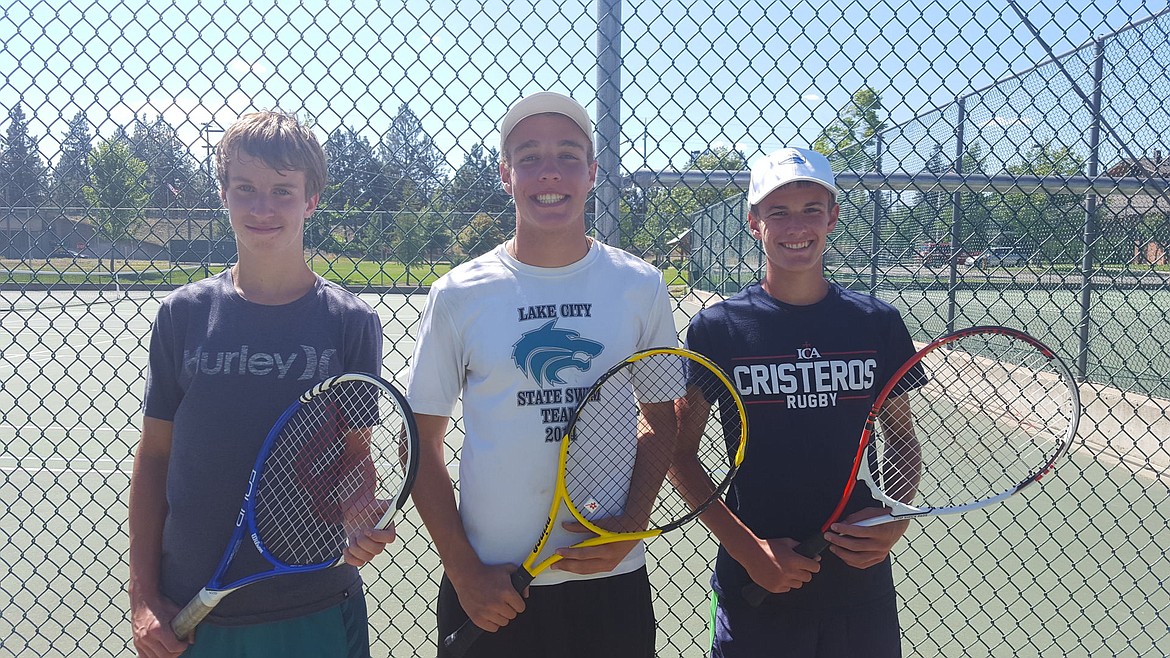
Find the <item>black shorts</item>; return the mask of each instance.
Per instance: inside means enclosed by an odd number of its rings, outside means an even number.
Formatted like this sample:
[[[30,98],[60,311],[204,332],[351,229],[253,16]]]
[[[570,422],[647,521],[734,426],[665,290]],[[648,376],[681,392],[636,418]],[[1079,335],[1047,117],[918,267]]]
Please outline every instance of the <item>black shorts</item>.
[[[546,658],[550,656],[561,658],[653,658],[655,647],[655,620],[647,572],[644,567],[631,573],[581,581],[572,581],[556,585],[530,587],[525,611],[496,633],[483,633],[464,658]],[[467,620],[467,615],[459,605],[457,594],[445,574],[441,582],[437,605],[439,658],[449,658],[450,654],[444,650],[442,640]]]
[[[753,607],[740,600],[719,601],[713,592],[711,628],[711,658],[753,658],[764,656],[771,658],[853,658],[859,656],[870,658],[901,658],[901,637],[895,598],[833,611],[814,612],[793,607],[766,603],[758,607]]]

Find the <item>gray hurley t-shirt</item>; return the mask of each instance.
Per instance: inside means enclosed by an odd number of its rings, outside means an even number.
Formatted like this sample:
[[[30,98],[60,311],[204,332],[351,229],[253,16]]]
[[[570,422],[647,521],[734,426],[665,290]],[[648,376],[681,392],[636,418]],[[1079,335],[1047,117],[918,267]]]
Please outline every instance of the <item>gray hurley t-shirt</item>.
[[[270,307],[249,302],[236,293],[229,271],[177,289],[162,302],[152,330],[144,403],[145,416],[174,422],[166,495],[169,508],[164,527],[161,569],[162,594],[182,606],[211,578],[232,534],[256,454],[273,423],[298,396],[328,376],[353,371],[379,373],[381,359],[382,333],[378,315],[366,304],[341,287],[319,278],[311,291],[292,303]],[[315,573],[282,576],[251,585],[226,597],[208,620],[220,624],[247,624],[299,616],[329,607],[361,589],[357,569],[344,566]],[[244,564],[264,565],[247,538],[237,558],[255,558]]]

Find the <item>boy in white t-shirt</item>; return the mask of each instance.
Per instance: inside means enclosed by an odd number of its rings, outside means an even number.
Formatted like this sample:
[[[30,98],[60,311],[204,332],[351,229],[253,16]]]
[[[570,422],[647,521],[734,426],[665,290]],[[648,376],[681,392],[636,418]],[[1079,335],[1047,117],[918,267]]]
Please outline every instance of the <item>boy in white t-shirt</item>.
[[[555,479],[559,437],[564,428],[564,390],[591,386],[607,369],[638,349],[677,344],[670,301],[661,273],[637,257],[595,241],[586,234],[585,203],[596,179],[591,120],[582,106],[562,94],[541,91],[515,102],[501,122],[501,180],[516,204],[516,236],[486,254],[452,270],[432,286],[420,323],[408,394],[423,440],[422,460],[413,500],[440,553],[445,571],[437,604],[439,656],[446,656],[442,640],[469,619],[489,632],[475,642],[467,656],[654,656],[655,626],[643,547],[638,541],[577,549],[560,548],[563,559],[537,577],[524,597],[514,590],[509,577],[537,541],[547,516]],[[459,472],[461,502],[457,507],[444,456],[444,438],[451,414],[462,395],[464,435]],[[565,548],[588,536],[580,526],[557,524],[547,546]]]

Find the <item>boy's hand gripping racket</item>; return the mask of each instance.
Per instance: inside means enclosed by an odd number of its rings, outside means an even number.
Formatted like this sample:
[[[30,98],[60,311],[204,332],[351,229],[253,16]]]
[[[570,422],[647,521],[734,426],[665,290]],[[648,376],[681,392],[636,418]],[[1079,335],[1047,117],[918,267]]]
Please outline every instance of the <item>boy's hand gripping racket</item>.
[[[512,584],[521,594],[534,578],[562,557],[552,553],[539,562],[563,504],[576,520],[596,535],[573,546],[586,547],[624,541],[648,539],[678,528],[696,517],[727,488],[743,458],[747,439],[745,407],[726,375],[711,361],[697,353],[675,348],[658,348],[637,352],[606,372],[576,407],[562,439],[555,490],[548,517],[531,553],[512,575]],[[700,492],[687,492],[676,486],[662,486],[681,445],[706,472]],[[443,641],[453,656],[462,656],[484,631],[469,620]],[[685,396],[701,396],[712,409],[705,417],[684,413],[680,443],[680,414]]]
[[[794,550],[805,557],[817,557],[829,544],[823,535],[842,515],[859,477],[867,484],[873,496],[890,509],[889,513],[861,521],[855,525],[870,526],[907,518],[958,514],[1000,502],[1047,474],[1074,440],[1080,415],[1079,390],[1069,370],[1051,349],[1025,333],[1005,327],[985,326],[960,330],[936,339],[912,356],[892,377],[875,400],[860,439],[857,455],[840,501],[817,535],[799,544]],[[751,582],[741,592],[751,605],[760,605],[770,592]]]
[[[226,595],[246,585],[282,574],[313,572],[340,565],[351,537],[365,529],[385,529],[407,500],[418,466],[418,437],[414,418],[404,397],[388,382],[371,374],[353,373],[329,377],[306,392],[283,413],[268,434],[257,457],[232,537],[211,580],[174,618],[171,625],[176,637],[184,641]],[[270,564],[270,569],[226,580],[230,566],[248,536],[259,554]]]

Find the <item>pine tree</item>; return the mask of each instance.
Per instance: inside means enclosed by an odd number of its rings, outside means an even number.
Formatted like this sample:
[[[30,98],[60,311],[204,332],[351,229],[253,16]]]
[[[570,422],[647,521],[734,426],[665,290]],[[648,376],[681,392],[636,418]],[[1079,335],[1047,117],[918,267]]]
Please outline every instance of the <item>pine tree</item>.
[[[447,167],[443,153],[435,146],[433,138],[424,130],[418,117],[404,104],[392,121],[390,128],[379,147],[384,173],[388,182],[388,209],[420,209],[430,202],[432,194],[437,191],[446,177]]]
[[[513,221],[510,212],[510,198],[503,188],[499,172],[499,152],[494,148],[487,148],[482,144],[476,144],[465,157],[463,162],[443,189],[440,195],[442,209],[451,215],[451,225],[456,231],[466,225],[476,214],[484,213],[498,218],[501,223]]]
[[[48,187],[47,170],[37,149],[37,141],[28,133],[28,124],[22,108],[23,98],[9,110],[9,124],[0,147],[0,202],[12,207],[30,208],[39,206],[45,199]]]
[[[358,134],[353,128],[343,126],[334,130],[328,137],[323,147],[328,161],[328,184],[320,203],[329,208],[359,207],[377,209],[382,167],[368,139]]]
[[[147,121],[145,117],[136,117],[129,141],[132,155],[146,164],[145,184],[149,197],[148,205],[159,208],[189,205],[197,205],[202,191],[201,181],[196,172],[196,164],[185,145],[178,139],[176,130],[160,115],[153,121]]]
[[[67,132],[62,142],[61,149],[53,179],[52,192],[53,200],[62,207],[73,208],[84,206],[86,201],[83,190],[90,177],[88,158],[92,148],[92,138],[90,133],[88,120],[84,113],[79,111],[69,123]]]

